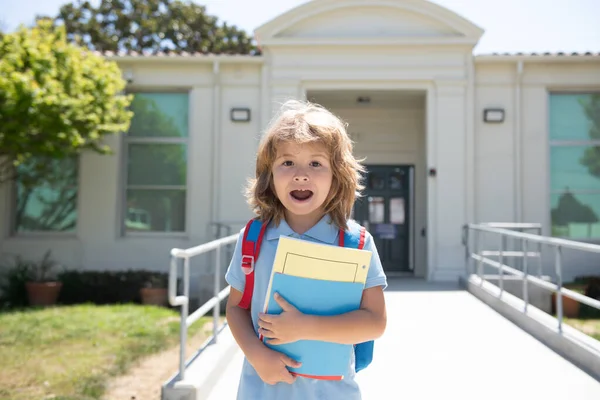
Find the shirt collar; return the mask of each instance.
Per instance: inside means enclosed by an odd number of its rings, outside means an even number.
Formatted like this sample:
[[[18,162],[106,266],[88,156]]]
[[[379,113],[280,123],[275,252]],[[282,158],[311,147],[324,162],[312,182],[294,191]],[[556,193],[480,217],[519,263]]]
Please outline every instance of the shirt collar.
[[[307,236],[324,243],[334,244],[338,238],[339,230],[332,221],[330,215],[324,215],[319,222],[306,232],[305,232],[303,236]],[[274,222],[271,222],[265,235],[267,240],[272,240],[277,239],[281,236],[291,236],[296,233],[291,228],[283,218],[278,226],[275,226]]]
[[[267,240],[272,240],[277,239],[281,236],[291,236],[295,233],[283,218],[277,227],[274,221],[270,222],[265,234]]]

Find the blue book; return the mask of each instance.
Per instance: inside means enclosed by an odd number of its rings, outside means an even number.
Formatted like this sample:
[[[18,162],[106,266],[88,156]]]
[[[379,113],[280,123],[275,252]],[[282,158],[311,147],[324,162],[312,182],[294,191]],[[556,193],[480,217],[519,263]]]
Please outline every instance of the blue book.
[[[346,282],[308,278],[278,273],[274,273],[272,277],[271,288],[268,299],[266,314],[280,314],[282,310],[278,303],[274,300],[274,294],[278,293],[287,301],[303,313],[307,314],[325,316],[338,315],[359,309],[364,287],[364,282]],[[349,367],[353,349],[353,345],[311,340],[304,340],[281,345],[271,345],[266,339],[265,344],[274,350],[284,353],[293,359],[302,363],[300,368],[288,368],[294,375],[327,380],[342,380]]]

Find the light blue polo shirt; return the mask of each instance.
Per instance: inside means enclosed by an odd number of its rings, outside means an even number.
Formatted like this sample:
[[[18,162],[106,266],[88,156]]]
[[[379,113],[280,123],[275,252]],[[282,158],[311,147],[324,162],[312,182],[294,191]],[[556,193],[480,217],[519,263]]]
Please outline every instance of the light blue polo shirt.
[[[360,390],[355,380],[354,356],[351,361],[344,379],[340,381],[327,381],[298,377],[293,384],[281,383],[274,385],[268,385],[262,381],[252,366],[244,359],[238,392],[237,400],[333,400],[331,399],[357,400],[361,399]],[[272,222],[267,227],[260,251],[259,257],[255,265],[255,285],[251,305],[251,315],[255,331],[258,336],[258,312],[264,308],[264,303],[278,242],[280,236],[289,236],[309,241],[334,245],[338,244],[339,229],[332,223],[330,216],[325,216],[313,227],[302,235],[295,233],[284,220],[277,226]],[[387,281],[372,236],[367,232],[364,249],[372,252],[372,258],[365,286],[367,288],[378,286],[387,287]],[[241,230],[231,262],[226,274],[226,281],[234,288],[242,293],[245,285],[245,276],[241,269],[241,246],[245,229]]]

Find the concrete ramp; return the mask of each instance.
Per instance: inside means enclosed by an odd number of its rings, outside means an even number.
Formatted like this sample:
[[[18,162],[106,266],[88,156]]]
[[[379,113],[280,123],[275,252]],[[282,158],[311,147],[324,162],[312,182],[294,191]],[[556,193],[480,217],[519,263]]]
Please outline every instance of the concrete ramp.
[[[388,327],[383,337],[376,342],[374,364],[357,375],[362,387],[364,399],[434,399],[489,400],[524,399],[563,400],[570,397],[579,400],[600,400],[600,383],[499,314],[468,292],[455,285],[433,284],[411,279],[391,280],[386,296],[388,315]],[[239,350],[229,351],[226,365],[221,364],[219,376],[211,375],[215,380],[199,399],[222,400],[235,399],[243,355]],[[231,336],[222,339],[224,346],[231,343]],[[201,355],[195,362],[203,363]],[[231,335],[226,329],[222,335]]]

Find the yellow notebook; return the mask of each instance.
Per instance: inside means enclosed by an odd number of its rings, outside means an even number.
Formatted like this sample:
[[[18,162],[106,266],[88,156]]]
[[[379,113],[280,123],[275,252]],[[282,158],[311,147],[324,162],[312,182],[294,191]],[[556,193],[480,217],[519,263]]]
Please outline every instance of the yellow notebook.
[[[366,250],[323,244],[282,236],[279,240],[273,267],[267,291],[267,295],[264,308],[264,313],[268,308],[268,304],[271,292],[274,275],[278,273],[305,278],[365,284],[371,260],[372,252]]]

